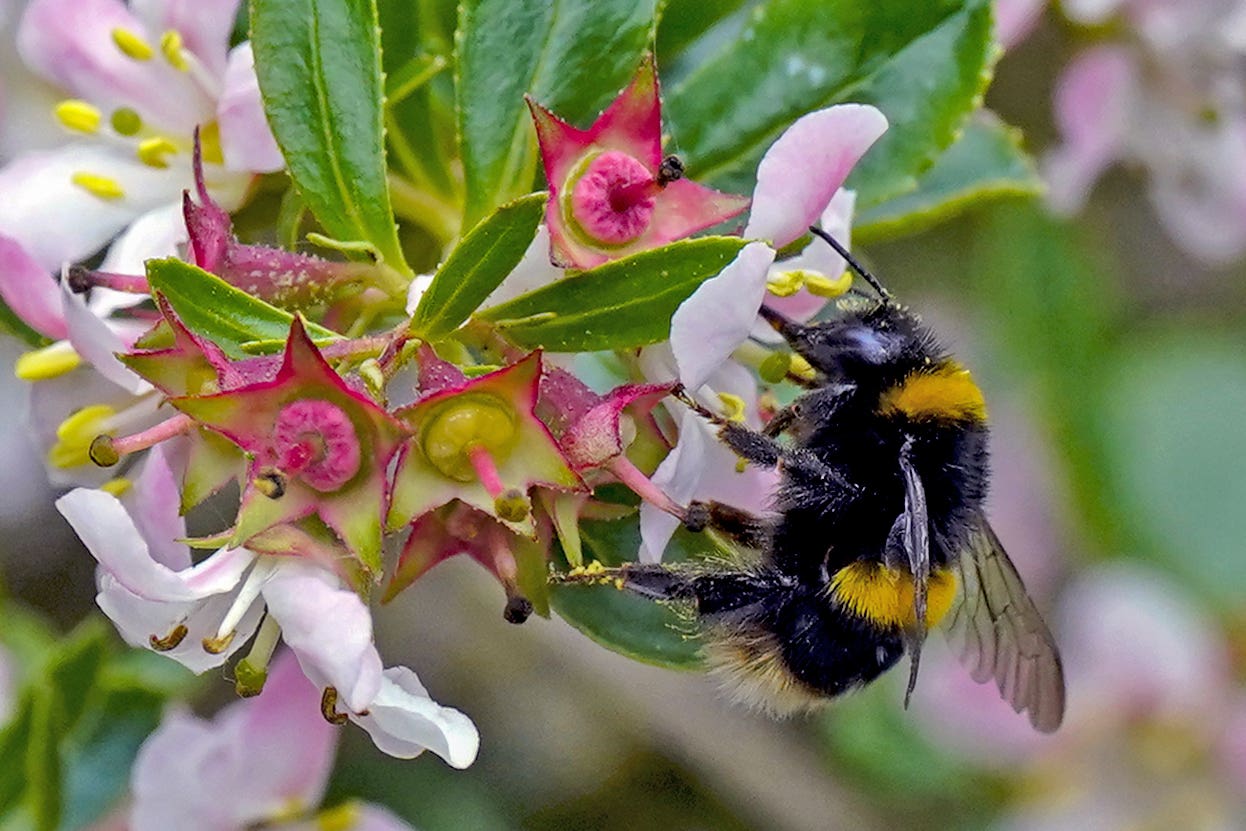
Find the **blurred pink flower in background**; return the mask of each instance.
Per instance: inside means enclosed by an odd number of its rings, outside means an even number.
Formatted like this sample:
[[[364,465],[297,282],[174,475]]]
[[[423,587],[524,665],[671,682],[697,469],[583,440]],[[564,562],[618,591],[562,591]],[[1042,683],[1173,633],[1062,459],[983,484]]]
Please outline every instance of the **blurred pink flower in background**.
[[[329,783],[339,732],[320,715],[320,694],[301,673],[297,663],[289,653],[275,659],[266,687],[258,697],[232,703],[207,721],[178,708],[169,713],[140,749],[132,775],[133,801],[130,818],[131,831],[234,831],[277,825],[290,829],[340,829],[344,831],[402,831],[411,827],[378,805],[351,803],[315,814]]]
[[[1212,265],[1230,262],[1246,252],[1246,4],[1233,0],[1076,0],[1061,5],[1066,16],[1075,22],[1098,27],[1117,17],[1126,24],[1122,35],[1085,51],[1073,59],[1058,82],[1054,102],[1056,122],[1064,141],[1043,160],[1051,205],[1060,212],[1074,213],[1083,206],[1096,180],[1110,165],[1122,163],[1143,169],[1148,179],[1150,197],[1159,218],[1177,243],[1192,255]]]
[[[985,767],[1020,777],[1014,798],[998,826],[1013,831],[1140,827],[1234,829],[1245,808],[1241,761],[1246,715],[1231,676],[1228,645],[1214,623],[1176,583],[1143,565],[1121,562],[1087,570],[1062,593],[1055,622],[1069,685],[1069,710],[1060,732],[1047,737],[1031,732],[988,687],[971,684],[949,658],[931,661],[924,667],[923,688],[914,705],[920,727],[937,743]]]

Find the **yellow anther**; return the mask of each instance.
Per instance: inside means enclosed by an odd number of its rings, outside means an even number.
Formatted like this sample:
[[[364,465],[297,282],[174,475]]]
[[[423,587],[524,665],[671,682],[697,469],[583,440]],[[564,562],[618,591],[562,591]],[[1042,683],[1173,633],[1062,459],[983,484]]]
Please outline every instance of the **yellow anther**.
[[[105,176],[79,171],[70,176],[72,182],[98,198],[108,201],[118,200],[124,197],[124,191],[119,183],[114,179]]]
[[[90,460],[90,446],[96,438],[107,430],[108,421],[116,415],[116,410],[106,405],[91,405],[78,410],[63,421],[57,428],[56,433],[57,441],[48,452],[49,463],[58,468],[71,468],[86,465]]]
[[[158,136],[141,141],[136,152],[137,157],[145,164],[150,167],[163,169],[169,166],[166,157],[175,154],[178,148],[170,139]]]
[[[746,405],[742,398],[731,393],[718,392],[717,395],[725,410],[724,416],[729,420],[736,422],[743,422],[745,418]]]
[[[812,381],[816,379],[816,372],[804,357],[798,354],[793,353],[791,357],[789,373],[804,381]]]
[[[21,380],[33,382],[59,377],[78,367],[81,363],[81,358],[68,341],[60,341],[49,346],[23,354],[17,360],[15,366],[15,376]]]
[[[119,135],[130,136],[136,135],[143,129],[143,121],[138,112],[128,107],[122,107],[114,110],[110,117],[111,126]]]
[[[205,637],[202,641],[202,648],[207,652],[214,655],[223,653],[230,646],[236,635],[236,631],[231,631],[222,636],[216,637],[215,636]]]
[[[746,471],[748,463],[746,460],[741,458],[736,460],[734,471],[738,474],[742,474]]]
[[[835,298],[844,294],[852,287],[853,277],[850,271],[844,271],[838,278],[832,279],[819,274],[810,273],[805,275],[805,286],[808,291],[816,296],[827,298]]]
[[[155,54],[151,45],[138,34],[128,29],[117,27],[111,31],[112,40],[121,52],[131,58],[138,61],[149,61]]]
[[[130,490],[133,486],[132,480],[124,477],[116,477],[102,484],[99,489],[116,497],[120,497]]]
[[[97,132],[102,119],[102,114],[99,109],[84,101],[73,99],[68,99],[57,104],[54,109],[55,116],[66,128],[74,131],[89,134]]]
[[[212,121],[200,127],[199,134],[202,158],[205,163],[220,164],[224,162],[220,136],[220,129],[218,121]]]
[[[793,295],[798,292],[804,283],[804,272],[797,270],[781,271],[773,273],[768,277],[766,286],[769,293],[779,297],[785,297]]]
[[[189,63],[186,58],[183,48],[183,40],[179,32],[172,30],[167,30],[162,34],[160,44],[161,51],[168,63],[179,71],[185,72],[189,70]]]

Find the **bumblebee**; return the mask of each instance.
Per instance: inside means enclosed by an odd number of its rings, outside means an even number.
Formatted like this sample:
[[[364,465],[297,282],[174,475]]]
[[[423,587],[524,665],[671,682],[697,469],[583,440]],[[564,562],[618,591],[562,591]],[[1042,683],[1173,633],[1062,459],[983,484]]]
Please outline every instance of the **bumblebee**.
[[[780,715],[804,710],[873,680],[909,653],[910,667],[906,704],[914,688],[926,631],[944,622],[976,682],[994,680],[1004,698],[1040,731],[1053,732],[1062,720],[1065,698],[1062,668],[1055,642],[982,510],[989,479],[986,408],[979,386],[913,313],[903,307],[829,235],[815,227],[812,231],[832,245],[876,293],[830,320],[804,326],[763,307],[760,314],[816,372],[816,382],[758,432],[714,414],[680,391],[675,394],[716,425],[720,439],[748,463],[778,468],[781,476],[770,519],[718,502],[693,502],[682,519],[690,530],[713,529],[759,555],[747,564],[625,565],[611,575],[623,589],[654,599],[683,604],[694,612],[712,663],[738,698]]]

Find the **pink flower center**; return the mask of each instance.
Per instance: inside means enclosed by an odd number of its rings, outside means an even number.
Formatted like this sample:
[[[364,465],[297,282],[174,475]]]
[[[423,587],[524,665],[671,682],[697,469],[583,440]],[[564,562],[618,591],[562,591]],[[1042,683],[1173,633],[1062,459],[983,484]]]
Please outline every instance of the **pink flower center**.
[[[648,169],[634,157],[618,151],[606,151],[592,159],[572,187],[569,202],[570,213],[578,226],[596,242],[611,245],[621,245],[636,239],[648,228],[653,214],[657,192],[661,189]]]
[[[324,400],[304,399],[289,404],[279,412],[272,432],[276,466],[288,475],[296,475],[313,488],[323,492],[335,491],[350,481],[359,470],[361,462],[361,448],[354,424],[342,409]]]

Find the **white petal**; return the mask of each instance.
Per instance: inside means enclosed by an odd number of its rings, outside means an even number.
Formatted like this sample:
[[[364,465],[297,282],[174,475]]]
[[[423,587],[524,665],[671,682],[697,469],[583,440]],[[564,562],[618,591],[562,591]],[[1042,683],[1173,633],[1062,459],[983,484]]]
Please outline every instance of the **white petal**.
[[[802,235],[842,185],[854,166],[887,128],[887,119],[880,111],[869,105],[841,104],[807,114],[796,121],[768,149],[759,166],[749,222],[744,231],[745,238],[767,240],[779,249]]]
[[[138,474],[133,480],[133,487],[120,497],[120,501],[129,513],[140,535],[147,543],[150,555],[156,562],[176,571],[191,567],[192,560],[188,546],[178,541],[186,536],[185,522],[180,513],[180,489],[169,462],[164,444],[159,444],[149,450],[142,462]]]
[[[68,328],[70,341],[80,356],[107,379],[133,395],[141,395],[151,390],[152,386],[118,360],[116,353],[126,351],[141,332],[149,327],[140,323],[136,326],[131,322],[109,322],[102,319],[89,308],[83,295],[76,294],[69,287],[66,281],[62,281],[63,311]]]
[[[139,596],[162,601],[189,601],[227,592],[234,588],[255,555],[243,549],[222,549],[197,566],[181,571],[174,571],[152,559],[146,541],[119,500],[106,492],[79,488],[59,498],[56,506],[94,557],[125,587]]]
[[[382,665],[372,639],[372,622],[369,610],[356,593],[342,586],[336,577],[321,568],[284,556],[264,586],[263,593],[270,612],[281,625],[284,640],[297,655],[305,673],[315,684],[336,688],[346,707],[355,712],[367,709],[380,688]]]
[[[677,503],[685,506],[699,488],[706,469],[702,462],[716,440],[703,419],[691,410],[686,410],[680,420],[678,442],[658,467],[651,478],[652,482]],[[639,558],[642,562],[659,562],[667,544],[679,524],[678,519],[646,502],[640,507],[640,527],[642,542]]]
[[[721,272],[701,285],[676,311],[672,319],[670,341],[682,382],[690,389],[697,389],[722,362],[726,361],[733,351],[748,338],[764,296],[767,271],[775,256],[774,250],[761,243],[751,243],[742,249],[735,259]]]
[[[167,30],[175,30],[181,35],[184,44],[205,66],[213,76],[219,77],[225,70],[227,48],[235,23],[240,0],[130,0],[130,8],[147,26],[152,33],[162,33]]]
[[[48,272],[58,271],[64,262],[76,262],[91,256],[138,216],[159,206],[179,201],[182,189],[191,185],[188,165],[172,165],[166,169],[151,168],[100,143],[83,143],[23,154],[0,170],[0,232],[17,239]],[[86,173],[113,179],[125,193],[120,199],[102,199],[72,182],[75,173]]]
[[[175,256],[179,253],[179,246],[185,244],[188,238],[185,222],[180,203],[170,202],[145,213],[135,219],[110,247],[100,267],[101,271],[132,275],[144,275],[146,259]],[[133,305],[143,299],[143,295],[126,294],[118,292],[123,297],[109,307],[102,308],[96,299],[98,288],[92,295],[92,307],[104,312]]]
[[[548,227],[543,223],[538,226],[535,237],[516,266],[483,302],[481,308],[498,305],[530,291],[540,288],[562,278],[565,274],[564,270],[553,265],[550,261],[550,237]]]
[[[213,596],[203,600],[184,602],[152,600],[140,597],[127,589],[101,567],[97,580],[99,588],[96,599],[98,606],[112,622],[125,641],[135,647],[152,649],[151,636],[164,638],[179,624],[187,626],[187,634],[175,648],[159,653],[178,662],[196,674],[218,667],[246,645],[258,626],[263,612],[263,604],[253,603],[235,627],[235,637],[223,652],[214,654],[202,649],[204,638],[215,637],[220,623],[233,604],[237,591]]]
[[[385,670],[379,693],[370,705],[366,716],[353,715],[352,719],[369,733],[380,750],[398,758],[412,758],[426,749],[431,750],[453,767],[461,769],[470,766],[475,759],[479,748],[479,733],[470,719],[460,711],[439,705],[431,699],[413,671],[406,667],[393,667]]]

